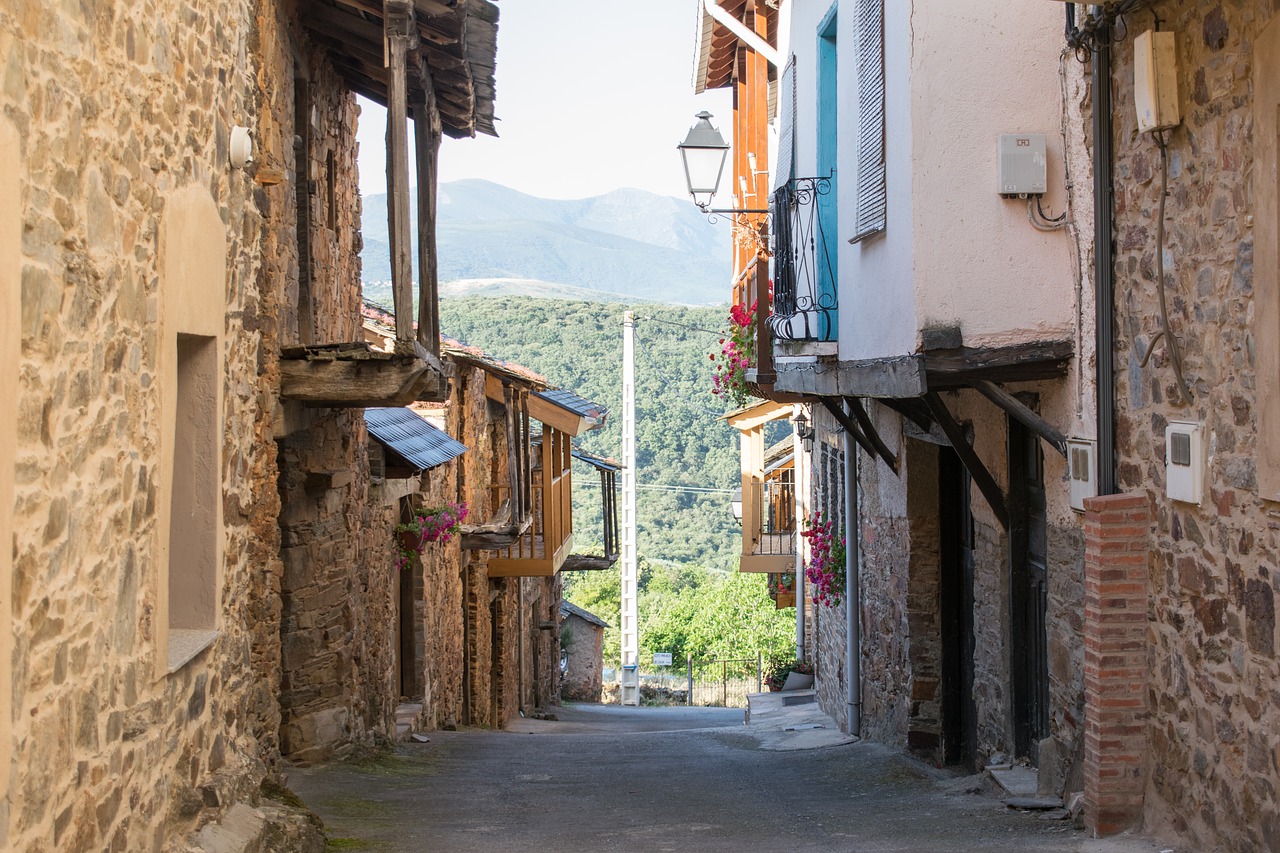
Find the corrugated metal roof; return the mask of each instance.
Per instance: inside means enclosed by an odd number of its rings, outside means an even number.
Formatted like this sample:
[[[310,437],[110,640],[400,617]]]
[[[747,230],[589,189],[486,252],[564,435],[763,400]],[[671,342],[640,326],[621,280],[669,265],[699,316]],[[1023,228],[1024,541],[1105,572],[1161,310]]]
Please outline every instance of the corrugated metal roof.
[[[586,452],[575,447],[571,451],[573,457],[582,461],[600,470],[616,472],[622,470],[623,466],[615,460]]]
[[[407,408],[393,407],[389,408],[368,408],[364,410],[367,428],[370,434],[420,470],[426,470],[443,464],[467,451],[467,447]]]
[[[600,627],[605,628],[609,628],[608,623],[586,610],[577,606],[566,600],[561,600],[560,610],[561,616],[570,615],[574,615]]]
[[[587,400],[569,391],[557,389],[535,392],[535,395],[580,417],[595,420],[598,424],[602,424],[608,415],[608,410],[599,404]]]

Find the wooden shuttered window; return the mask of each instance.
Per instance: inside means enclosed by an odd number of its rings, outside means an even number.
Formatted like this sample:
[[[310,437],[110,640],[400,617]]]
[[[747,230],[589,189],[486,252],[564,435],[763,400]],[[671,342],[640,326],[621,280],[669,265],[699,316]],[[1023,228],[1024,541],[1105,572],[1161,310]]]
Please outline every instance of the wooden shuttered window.
[[[886,224],[885,105],[884,44],[884,0],[857,0],[855,27],[855,55],[857,66],[857,176],[855,233],[849,242],[856,242],[884,231]]]
[[[796,59],[792,54],[782,74],[779,86],[779,98],[777,123],[778,145],[772,189],[776,190],[791,181],[795,176],[795,168],[796,88]]]

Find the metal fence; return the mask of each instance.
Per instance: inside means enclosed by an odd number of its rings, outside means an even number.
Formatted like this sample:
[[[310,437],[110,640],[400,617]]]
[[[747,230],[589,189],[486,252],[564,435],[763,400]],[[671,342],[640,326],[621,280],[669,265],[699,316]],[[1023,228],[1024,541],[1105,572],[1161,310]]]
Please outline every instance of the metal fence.
[[[639,678],[642,700],[705,707],[747,707],[747,694],[763,691],[763,656],[759,653],[753,658],[729,659],[688,657],[683,666],[655,667],[656,671],[640,674]],[[604,668],[603,677],[606,685],[617,678],[616,669]]]

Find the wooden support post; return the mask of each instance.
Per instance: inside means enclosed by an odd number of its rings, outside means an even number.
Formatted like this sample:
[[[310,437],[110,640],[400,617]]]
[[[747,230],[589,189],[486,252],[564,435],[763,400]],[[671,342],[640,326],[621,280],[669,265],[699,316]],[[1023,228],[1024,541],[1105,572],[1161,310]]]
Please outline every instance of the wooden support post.
[[[519,525],[527,516],[524,504],[524,485],[520,476],[521,466],[520,462],[521,454],[520,448],[522,435],[518,417],[518,390],[504,383],[503,388],[503,398],[506,420],[506,431],[508,447],[508,475],[510,502],[513,522]]]
[[[1004,495],[997,482],[987,469],[966,438],[962,428],[950,413],[937,393],[932,391],[926,393],[924,399],[936,421],[950,442],[952,447],[995,514],[1005,531],[1009,530],[1010,521]]]
[[[430,89],[425,98],[415,102],[413,109],[417,176],[419,279],[419,302],[417,340],[429,351],[438,357],[440,334],[438,284],[438,262],[436,234],[438,154],[441,135],[441,121],[434,103],[434,96]]]
[[[879,435],[874,425],[867,414],[860,399],[855,397],[846,398],[849,402],[852,411],[860,427],[867,438],[874,446],[878,454],[889,466],[895,474],[899,474],[898,457],[893,454]]]
[[[407,126],[407,78],[406,63],[409,46],[409,28],[413,20],[412,12],[406,16],[393,13],[392,4],[388,3],[384,23],[384,34],[389,48],[388,101],[386,143],[387,149],[388,216],[393,299],[396,319],[396,341],[413,341],[412,262],[410,240],[410,223]]]
[[[1034,411],[1000,387],[987,380],[974,380],[973,387],[1014,418],[1041,437],[1065,458],[1067,457],[1066,437]]]

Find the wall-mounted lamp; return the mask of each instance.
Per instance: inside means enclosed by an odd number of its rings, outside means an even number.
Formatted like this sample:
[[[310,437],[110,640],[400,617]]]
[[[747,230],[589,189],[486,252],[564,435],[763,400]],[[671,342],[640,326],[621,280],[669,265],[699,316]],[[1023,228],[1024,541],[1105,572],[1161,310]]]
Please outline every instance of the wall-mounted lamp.
[[[731,509],[736,520],[741,521],[743,516],[742,490],[740,487],[734,490],[731,501]]]
[[[241,126],[234,126],[231,131],[229,142],[229,158],[231,166],[237,169],[243,169],[253,163],[253,143],[249,128]]]
[[[794,418],[797,436],[803,443],[806,452],[811,452],[813,447],[815,431],[802,410]]]
[[[696,115],[697,121],[690,129],[684,141],[677,146],[682,158],[689,192],[695,204],[705,213],[740,214],[764,214],[769,212],[765,209],[710,209],[711,200],[718,190],[729,148],[721,133],[711,123],[712,114],[704,110]]]

